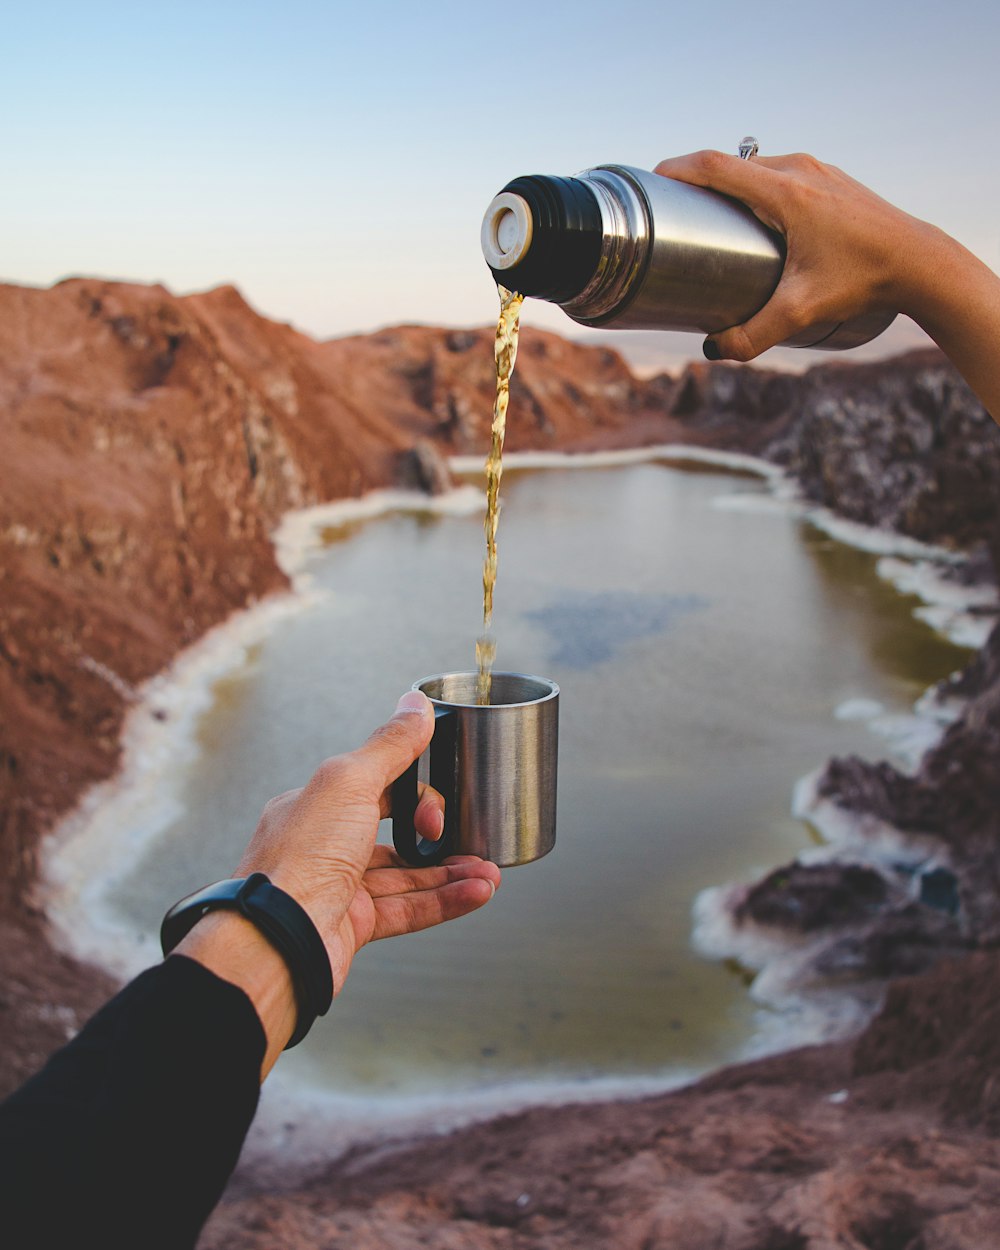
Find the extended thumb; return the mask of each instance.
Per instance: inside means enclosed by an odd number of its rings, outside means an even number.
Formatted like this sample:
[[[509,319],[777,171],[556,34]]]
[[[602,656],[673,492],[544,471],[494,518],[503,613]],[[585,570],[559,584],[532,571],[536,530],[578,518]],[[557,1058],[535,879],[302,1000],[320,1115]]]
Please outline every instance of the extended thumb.
[[[391,719],[374,731],[360,751],[379,773],[381,785],[385,787],[397,778],[426,747],[433,733],[434,722],[433,705],[421,691],[409,691],[401,697]]]

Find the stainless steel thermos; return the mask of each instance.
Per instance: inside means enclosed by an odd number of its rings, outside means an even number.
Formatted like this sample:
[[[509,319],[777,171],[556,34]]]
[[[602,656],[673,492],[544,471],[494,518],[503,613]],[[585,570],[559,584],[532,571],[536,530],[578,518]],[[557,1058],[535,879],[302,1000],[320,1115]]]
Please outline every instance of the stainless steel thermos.
[[[763,225],[745,205],[714,192],[629,166],[605,165],[572,177],[537,175],[515,178],[491,201],[483,221],[481,236],[483,254],[497,282],[522,294],[556,303],[579,324],[604,328],[682,330],[710,334],[746,321],[766,303],[780,279],[785,257],[784,238]],[[895,314],[878,312],[848,322],[817,324],[789,340],[786,345],[837,350],[857,346],[877,336],[891,323]]]

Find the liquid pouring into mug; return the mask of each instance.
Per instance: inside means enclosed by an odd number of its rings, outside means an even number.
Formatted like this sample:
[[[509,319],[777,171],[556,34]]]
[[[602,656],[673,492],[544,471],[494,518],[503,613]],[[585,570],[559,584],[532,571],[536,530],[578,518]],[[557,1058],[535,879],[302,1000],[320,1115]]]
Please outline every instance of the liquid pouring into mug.
[[[485,467],[487,486],[487,503],[484,525],[487,549],[483,569],[483,631],[476,644],[476,658],[478,671],[477,702],[484,705],[490,703],[492,670],[496,652],[496,643],[492,633],[493,599],[497,573],[497,533],[500,513],[499,490],[502,474],[502,457],[506,427],[510,380],[516,360],[519,330],[519,316],[524,297],[498,284],[501,306],[496,330],[494,350],[496,383],[491,438],[491,451]]]

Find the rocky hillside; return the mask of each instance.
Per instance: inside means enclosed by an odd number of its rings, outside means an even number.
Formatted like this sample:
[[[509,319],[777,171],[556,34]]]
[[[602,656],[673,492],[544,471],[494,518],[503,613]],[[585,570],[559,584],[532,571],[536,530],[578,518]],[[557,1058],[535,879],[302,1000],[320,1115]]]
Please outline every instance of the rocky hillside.
[[[995,545],[1000,524],[1000,431],[951,366],[935,351],[914,353],[895,362],[855,366],[842,362],[813,369],[799,381],[795,417],[786,434],[769,444],[764,454],[786,467],[805,495],[848,519],[893,530],[921,540],[966,548],[984,539]]]
[[[803,375],[774,374],[755,368],[692,364],[677,381],[668,406],[704,442],[710,435],[721,444],[752,451],[783,466],[806,497],[847,519],[892,530],[925,541],[967,549],[982,541],[997,542],[1000,519],[1000,431],[950,363],[937,350],[921,350],[884,362],[853,364],[848,357],[812,368]]]
[[[896,870],[860,846],[854,863],[845,851],[831,864],[784,865],[750,888],[736,906],[736,921],[817,940],[816,976],[861,984],[924,971],[944,958],[1000,944],[1000,625],[966,671],[941,686],[940,698],[966,700],[964,710],[911,776],[887,763],[851,758],[830,760],[817,780],[816,798],[840,810],[854,828],[877,835],[887,826],[921,842],[923,863],[902,855]],[[951,571],[956,580],[994,579],[1000,563],[1000,430],[940,354],[923,352],[887,364],[823,366],[794,381],[796,413],[761,452],[786,467],[806,496],[846,518],[952,547],[966,558]],[[995,1118],[1000,1102],[989,1085],[983,1112]]]

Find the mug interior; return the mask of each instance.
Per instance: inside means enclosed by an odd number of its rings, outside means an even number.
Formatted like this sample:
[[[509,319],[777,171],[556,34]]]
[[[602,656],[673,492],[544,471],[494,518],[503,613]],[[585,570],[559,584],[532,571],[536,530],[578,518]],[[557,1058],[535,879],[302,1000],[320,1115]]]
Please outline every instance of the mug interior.
[[[514,705],[538,702],[555,696],[559,692],[556,684],[545,679],[516,673],[493,672],[489,706]],[[417,683],[415,688],[419,689],[433,700],[448,704],[477,706],[477,672],[456,672],[427,678]]]

